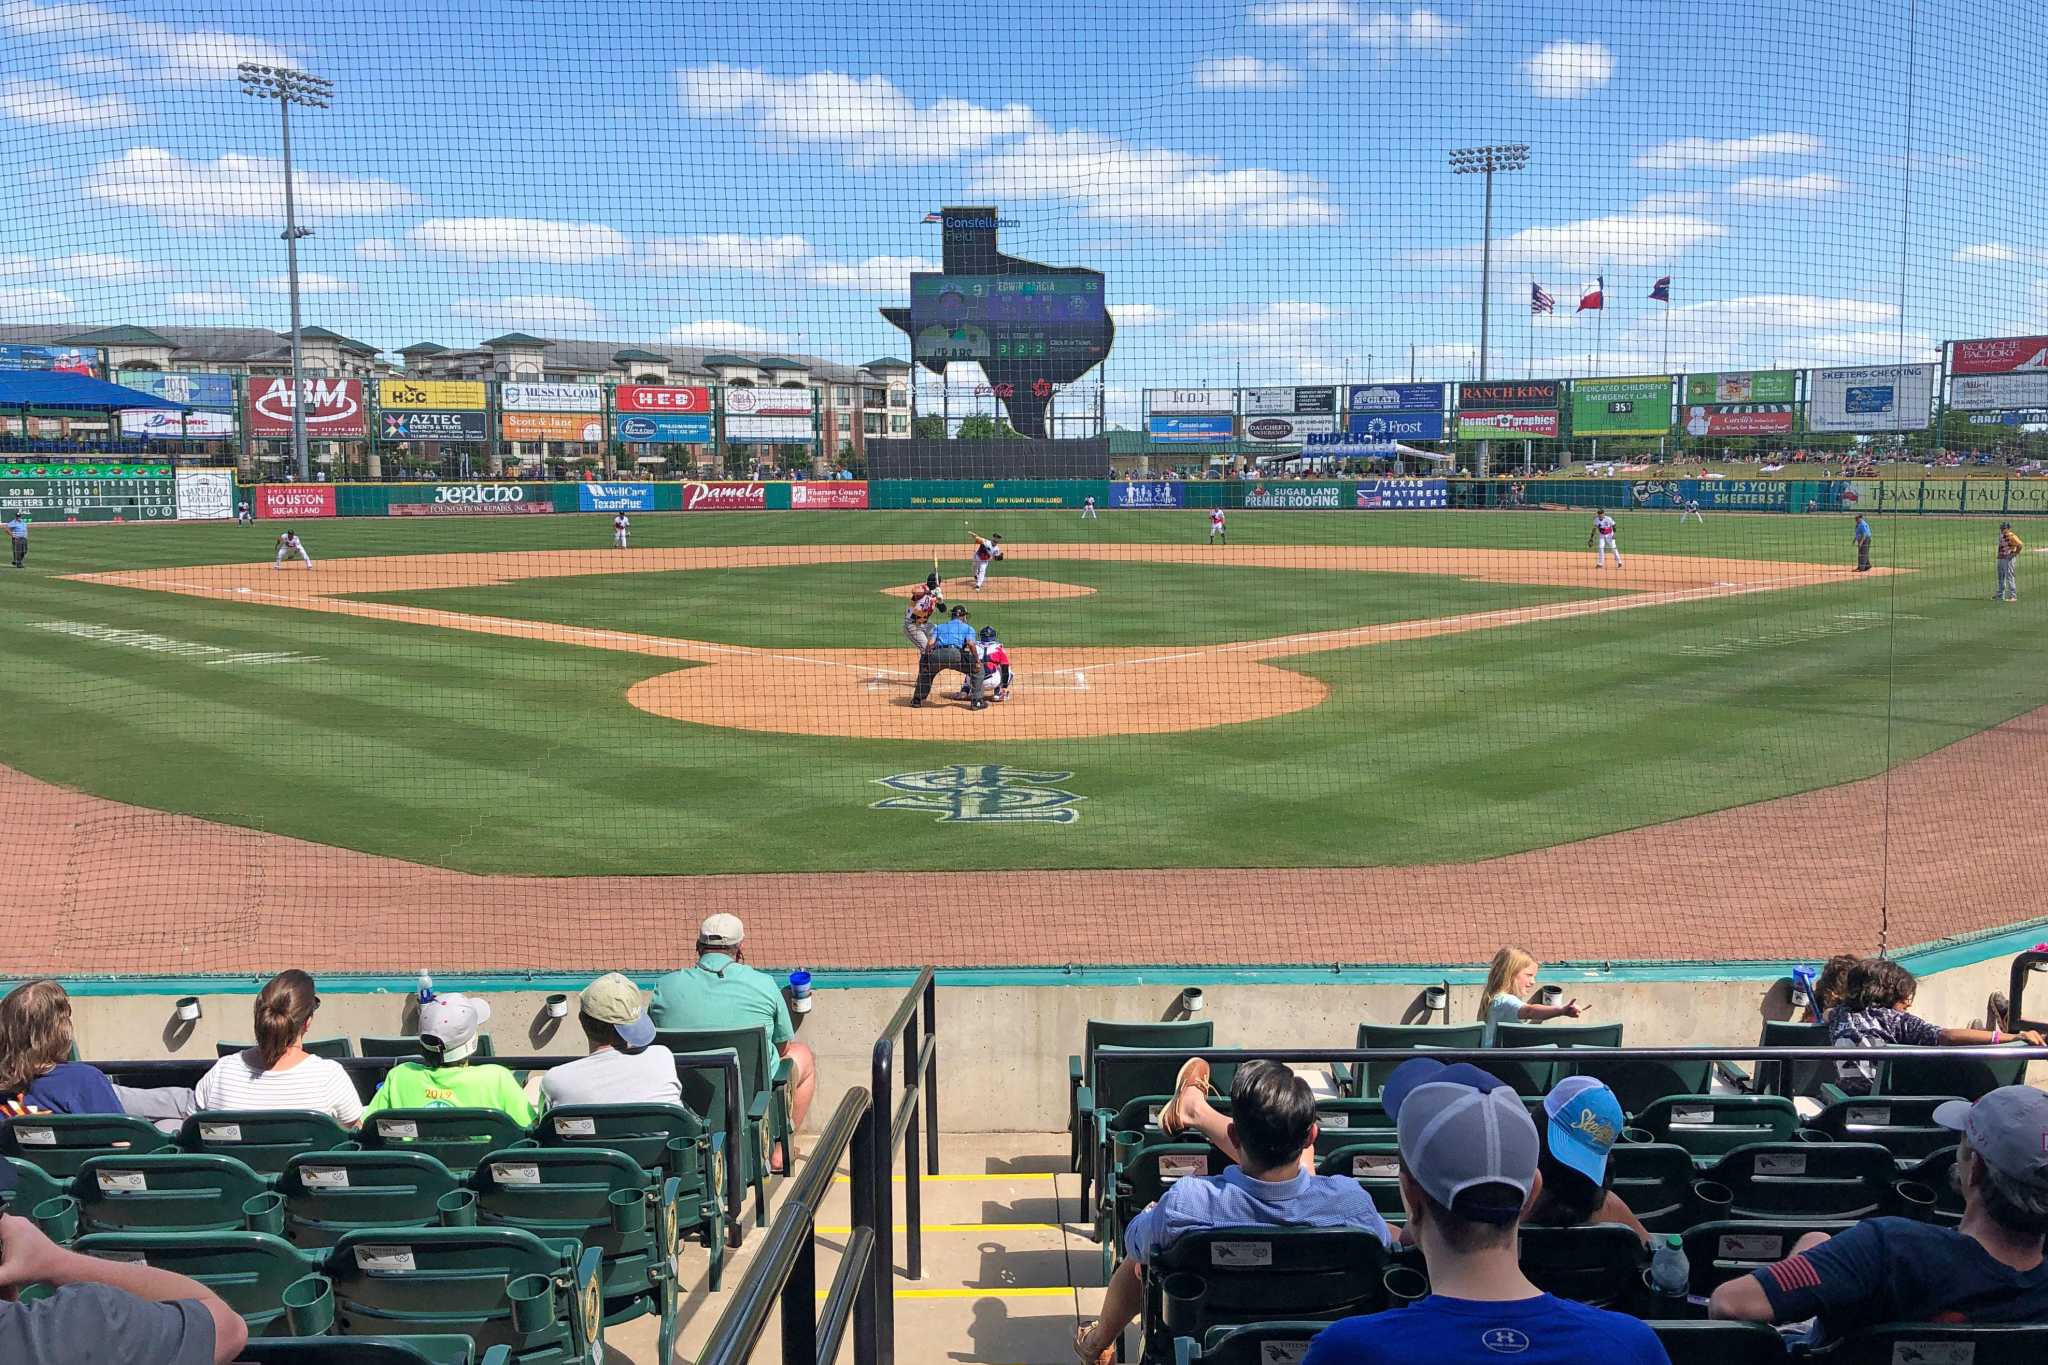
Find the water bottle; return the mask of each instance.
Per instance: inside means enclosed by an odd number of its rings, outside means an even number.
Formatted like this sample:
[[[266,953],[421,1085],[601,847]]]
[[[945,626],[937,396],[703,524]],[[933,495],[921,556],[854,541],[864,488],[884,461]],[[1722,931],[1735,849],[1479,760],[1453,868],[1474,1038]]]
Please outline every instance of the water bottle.
[[[804,1014],[809,1012],[812,1006],[812,975],[806,970],[800,969],[790,973],[789,982],[791,997],[790,1007],[793,1014]]]
[[[417,984],[417,999],[419,1004],[423,1005],[430,1002],[435,998],[432,977],[428,970],[423,969],[418,973]]]
[[[1671,1298],[1684,1298],[1688,1292],[1690,1281],[1689,1263],[1679,1235],[1671,1234],[1655,1250],[1650,1269],[1651,1286],[1659,1295]]]

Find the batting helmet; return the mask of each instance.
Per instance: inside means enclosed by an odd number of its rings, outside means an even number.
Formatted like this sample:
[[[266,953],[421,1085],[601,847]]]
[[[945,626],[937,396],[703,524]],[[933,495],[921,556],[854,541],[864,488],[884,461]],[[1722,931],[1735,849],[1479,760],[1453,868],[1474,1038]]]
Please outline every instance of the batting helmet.
[[[924,584],[929,589],[937,589],[941,583],[941,577],[936,571],[928,574]]]

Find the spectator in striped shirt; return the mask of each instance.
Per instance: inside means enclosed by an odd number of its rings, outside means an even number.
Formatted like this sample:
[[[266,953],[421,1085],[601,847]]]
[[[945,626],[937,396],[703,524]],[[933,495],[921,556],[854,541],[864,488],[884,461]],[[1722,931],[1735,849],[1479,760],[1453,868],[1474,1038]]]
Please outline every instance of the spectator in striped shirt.
[[[362,1105],[348,1073],[336,1062],[307,1053],[303,1045],[320,1002],[311,976],[293,968],[271,978],[257,998],[253,1012],[257,1045],[221,1058],[196,1085],[197,1104],[203,1110],[301,1110],[327,1114],[346,1126],[356,1127],[362,1119]]]
[[[1939,1026],[1909,1012],[1917,992],[1917,978],[1893,960],[1875,957],[1857,962],[1847,973],[1841,1000],[1824,1015],[1833,1045],[1876,1049],[1887,1045],[1920,1046],[1993,1045],[2015,1041],[2043,1046],[2043,1035],[2030,1029],[2007,1035],[2000,1029],[1951,1028]],[[1837,1062],[1840,1087],[1850,1095],[1871,1094],[1876,1082],[1876,1065],[1871,1062]]]

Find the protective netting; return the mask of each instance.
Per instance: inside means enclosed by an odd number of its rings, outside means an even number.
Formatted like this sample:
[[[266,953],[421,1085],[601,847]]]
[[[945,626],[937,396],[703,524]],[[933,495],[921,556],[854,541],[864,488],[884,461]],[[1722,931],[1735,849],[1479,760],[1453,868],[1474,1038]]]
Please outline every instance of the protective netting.
[[[2048,542],[2048,242],[2024,147],[2047,109],[2048,16],[2016,3],[1365,4],[1334,0],[976,11],[928,4],[98,4],[0,0],[0,511],[27,513],[24,569],[0,574],[0,847],[11,917],[0,973],[575,968],[672,964],[715,909],[747,919],[758,959],[812,965],[1477,961],[1514,941],[1551,960],[1753,959],[1903,946],[2037,919],[2048,787],[2043,640],[2031,556]]]

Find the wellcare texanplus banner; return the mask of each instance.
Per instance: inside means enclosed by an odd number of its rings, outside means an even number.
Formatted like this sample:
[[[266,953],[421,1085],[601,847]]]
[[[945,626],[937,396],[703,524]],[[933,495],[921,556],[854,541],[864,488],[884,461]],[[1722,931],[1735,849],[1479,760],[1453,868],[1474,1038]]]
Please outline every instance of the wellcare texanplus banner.
[[[1662,435],[1670,430],[1672,418],[1671,403],[1672,382],[1669,376],[1574,380],[1571,387],[1572,436],[1625,435]]]

